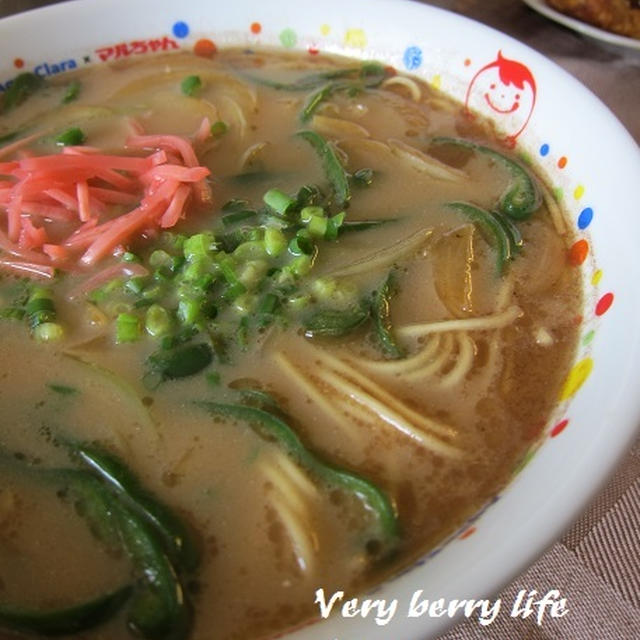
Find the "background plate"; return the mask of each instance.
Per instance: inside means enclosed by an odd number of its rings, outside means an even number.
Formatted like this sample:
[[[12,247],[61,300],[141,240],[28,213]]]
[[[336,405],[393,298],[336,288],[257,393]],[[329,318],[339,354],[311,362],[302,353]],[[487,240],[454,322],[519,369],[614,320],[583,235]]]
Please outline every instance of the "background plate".
[[[612,44],[624,47],[635,49],[640,51],[640,40],[624,36],[601,29],[595,26],[564,14],[554,9],[546,4],[545,0],[522,0],[531,8],[543,15],[573,30],[593,38]]]

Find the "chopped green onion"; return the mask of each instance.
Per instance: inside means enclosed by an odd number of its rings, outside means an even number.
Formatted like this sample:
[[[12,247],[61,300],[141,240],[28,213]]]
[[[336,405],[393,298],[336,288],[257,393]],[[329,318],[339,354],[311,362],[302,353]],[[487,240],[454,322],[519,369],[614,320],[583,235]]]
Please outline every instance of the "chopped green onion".
[[[249,326],[249,319],[247,315],[241,318],[236,334],[236,338],[237,342],[242,349],[242,350],[246,350],[248,346]]]
[[[246,292],[246,287],[239,281],[229,285],[225,291],[224,295],[225,299],[232,301]]]
[[[121,258],[124,262],[133,263],[140,263],[141,259],[135,254],[129,251],[127,251],[122,254]]]
[[[278,306],[280,302],[279,297],[273,293],[269,293],[264,296],[258,308],[258,313],[274,313]]]
[[[277,257],[283,253],[287,246],[286,236],[278,229],[270,227],[265,228],[264,243],[264,247],[267,254],[271,257]]]
[[[64,334],[62,326],[57,323],[57,315],[54,303],[50,293],[46,288],[39,286],[34,286],[31,291],[25,307],[25,314],[33,336],[38,342],[53,342],[58,341],[63,338]]]
[[[329,277],[322,277],[314,280],[311,285],[311,289],[314,295],[314,297],[320,300],[326,300],[330,298],[336,290],[337,284],[335,278]]]
[[[77,98],[80,92],[81,86],[80,82],[74,79],[68,86],[65,92],[61,101],[63,104],[67,104],[71,102]]]
[[[267,293],[260,302],[257,309],[258,319],[258,326],[265,327],[271,323],[275,314],[281,305],[281,301],[278,295],[271,293]]]
[[[56,342],[60,340],[64,337],[64,330],[60,324],[52,322],[45,322],[38,325],[33,331],[33,335],[36,341],[41,342]]]
[[[83,131],[76,127],[72,127],[57,136],[55,139],[56,144],[62,146],[71,146],[80,145],[86,141],[86,137]]]
[[[170,254],[165,251],[161,249],[157,249],[152,252],[149,257],[149,264],[152,268],[156,269],[160,267],[167,266],[171,264],[173,258]]]
[[[282,216],[286,215],[295,203],[295,200],[281,190],[276,188],[272,188],[265,193],[263,197],[265,204]]]
[[[143,299],[153,301],[160,298],[164,294],[165,290],[164,286],[160,283],[154,283],[143,290],[141,295]]]
[[[193,96],[202,86],[202,82],[199,76],[195,75],[191,75],[184,78],[181,83],[181,90],[183,94],[189,96]]]
[[[128,279],[125,283],[124,287],[126,291],[133,293],[137,295],[141,294],[144,289],[147,282],[147,276],[135,276]]]
[[[196,258],[191,260],[183,270],[181,274],[182,279],[189,282],[199,281],[203,285],[207,280],[207,276],[214,277],[210,274],[213,268],[213,261],[208,258]]]
[[[234,259],[241,261],[263,259],[267,253],[263,239],[256,239],[254,240],[249,240],[238,245],[233,252]]]
[[[233,300],[242,294],[246,292],[246,288],[239,279],[235,271],[234,265],[232,259],[226,259],[219,262],[220,269],[225,279],[229,285],[225,293],[225,297],[230,300]]]
[[[221,120],[218,120],[212,124],[210,128],[211,134],[215,137],[219,137],[227,133],[229,127],[227,123]]]
[[[245,292],[235,297],[233,301],[233,308],[238,312],[242,314],[248,314],[253,312],[257,302],[256,295]]]
[[[147,310],[145,316],[145,329],[152,337],[161,337],[166,335],[170,332],[172,325],[170,316],[167,310],[159,304],[152,304]]]
[[[319,206],[306,206],[301,209],[300,214],[300,219],[302,223],[307,223],[314,217],[324,217],[324,209]]]
[[[212,254],[215,247],[215,239],[213,233],[209,232],[204,232],[195,234],[189,237],[184,241],[183,250],[184,257],[189,261],[199,258],[210,257]]]
[[[327,224],[324,236],[326,241],[334,241],[336,240],[343,225],[346,216],[345,212],[341,212],[331,217],[327,220]]]
[[[116,319],[116,343],[120,344],[124,343],[137,341],[141,336],[140,321],[138,317],[129,313],[119,313]]]
[[[314,216],[307,222],[307,229],[310,235],[315,238],[325,238],[328,227],[328,219],[323,216]]]
[[[41,323],[55,320],[56,316],[55,307],[49,291],[41,287],[34,287],[30,295],[26,305],[25,310],[29,320],[30,327],[34,329]]]
[[[181,322],[186,325],[195,325],[200,318],[201,300],[186,297],[181,299],[178,303],[177,315]]]
[[[267,272],[268,268],[267,262],[263,260],[249,260],[239,267],[237,276],[239,281],[249,290],[254,290],[258,288]]]
[[[187,237],[183,234],[173,233],[169,231],[165,231],[161,234],[160,239],[161,243],[171,249],[182,251],[183,245]]]
[[[313,184],[309,184],[301,187],[296,195],[296,206],[301,209],[307,206],[314,205],[321,199],[322,195],[319,188]]]
[[[303,277],[309,274],[313,265],[313,257],[305,254],[295,258],[285,267],[286,270],[296,277]]]
[[[290,309],[294,311],[298,312],[308,307],[311,303],[311,296],[307,294],[294,294],[289,297],[286,301],[286,306]]]
[[[213,386],[219,386],[221,381],[221,376],[219,372],[218,371],[215,371],[207,373],[206,378],[208,383]]]
[[[15,77],[5,91],[3,97],[1,110],[5,113],[21,104],[33,94],[43,87],[45,84],[44,78],[31,72],[25,72]]]
[[[289,242],[288,249],[291,254],[295,256],[307,255],[308,256],[313,255],[316,249],[315,245],[308,231],[304,230],[300,230],[293,239]]]

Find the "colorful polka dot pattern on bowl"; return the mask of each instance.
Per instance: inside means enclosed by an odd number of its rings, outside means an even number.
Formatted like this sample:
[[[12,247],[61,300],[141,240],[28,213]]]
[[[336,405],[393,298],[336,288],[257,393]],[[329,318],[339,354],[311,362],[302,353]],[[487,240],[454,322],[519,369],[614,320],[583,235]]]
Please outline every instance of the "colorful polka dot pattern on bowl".
[[[403,62],[407,70],[411,71],[416,69],[420,67],[422,63],[422,51],[419,47],[415,46],[409,46],[405,51],[403,55]]]
[[[597,217],[593,207],[582,202],[587,192],[586,186],[580,183],[573,187],[572,195],[573,201],[567,204],[570,209],[575,207],[578,211],[575,221],[575,230],[577,234],[577,238],[570,247],[568,251],[568,260],[574,267],[581,267],[587,264],[591,251],[589,240],[580,233],[588,229]],[[587,356],[576,363],[568,375],[559,398],[560,402],[564,402],[572,398],[587,380],[593,368],[593,360]],[[561,153],[554,157],[554,150],[550,142],[545,142],[539,146],[539,157],[553,162],[556,170],[561,171],[569,164],[569,157]],[[611,307],[614,300],[614,295],[611,291],[599,296],[595,305],[591,310],[591,318],[586,317],[581,320],[586,324],[587,320],[603,316]],[[569,424],[569,420],[565,417],[549,430],[549,436],[553,438],[558,436]],[[595,329],[588,329],[582,339],[581,346],[586,349],[590,346],[595,336]],[[595,270],[590,279],[591,287],[597,287],[602,279],[604,273],[600,270]],[[552,191],[556,199],[560,201],[564,196],[564,191],[555,186]]]

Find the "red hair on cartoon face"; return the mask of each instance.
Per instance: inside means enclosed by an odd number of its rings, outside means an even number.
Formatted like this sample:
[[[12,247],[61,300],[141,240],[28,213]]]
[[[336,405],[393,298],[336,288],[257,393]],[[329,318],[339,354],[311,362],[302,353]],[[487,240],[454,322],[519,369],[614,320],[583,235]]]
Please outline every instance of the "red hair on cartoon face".
[[[519,89],[524,89],[525,82],[529,84],[535,97],[536,89],[536,85],[534,77],[528,68],[521,63],[503,57],[500,50],[496,60],[482,68],[479,73],[484,70],[493,67],[497,67],[500,79],[507,86],[512,84]]]
[[[534,107],[536,99],[536,83],[533,75],[527,66],[517,61],[505,58],[499,50],[496,59],[484,66],[476,72],[468,86],[465,101],[465,105],[469,114],[469,102],[473,86],[479,76],[486,71],[493,68],[497,69],[498,75],[501,82],[506,86],[512,85],[519,90],[523,90],[528,83],[532,92],[533,98],[531,109],[524,123],[517,132],[509,136],[507,140],[511,144],[515,144],[515,140],[527,125]]]

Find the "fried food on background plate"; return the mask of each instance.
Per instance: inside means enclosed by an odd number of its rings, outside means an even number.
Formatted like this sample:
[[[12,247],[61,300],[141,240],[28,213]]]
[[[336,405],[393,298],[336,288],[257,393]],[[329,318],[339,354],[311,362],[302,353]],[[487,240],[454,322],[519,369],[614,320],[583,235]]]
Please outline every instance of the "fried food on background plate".
[[[547,0],[547,4],[565,14],[589,23],[606,30],[630,37],[640,39],[640,0]]]

